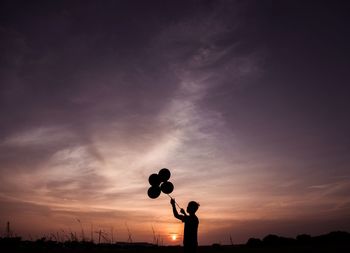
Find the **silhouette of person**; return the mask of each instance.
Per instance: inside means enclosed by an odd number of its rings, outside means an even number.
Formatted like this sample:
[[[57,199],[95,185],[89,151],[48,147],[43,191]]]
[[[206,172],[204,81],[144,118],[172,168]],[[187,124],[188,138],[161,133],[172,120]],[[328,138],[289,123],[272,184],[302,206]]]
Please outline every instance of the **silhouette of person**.
[[[183,241],[184,249],[184,253],[194,253],[197,251],[198,243],[197,237],[198,231],[199,220],[197,216],[195,214],[199,207],[198,203],[194,201],[189,202],[186,210],[189,215],[188,216],[183,208],[179,211],[184,215],[180,215],[177,210],[175,204],[175,199],[171,199],[170,203],[171,203],[173,211],[174,217],[184,222],[184,234]]]

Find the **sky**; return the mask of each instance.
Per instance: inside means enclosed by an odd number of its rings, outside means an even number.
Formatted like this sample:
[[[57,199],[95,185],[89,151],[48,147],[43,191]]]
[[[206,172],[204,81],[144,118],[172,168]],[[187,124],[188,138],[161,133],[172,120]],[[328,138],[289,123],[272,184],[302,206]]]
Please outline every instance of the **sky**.
[[[81,240],[83,229],[86,239],[100,230],[115,241],[127,241],[129,229],[133,241],[153,242],[155,236],[166,245],[181,244],[184,225],[173,217],[169,199],[164,193],[157,200],[147,197],[148,176],[166,166],[172,173],[170,180],[175,186],[172,195],[182,208],[191,200],[199,201],[199,244],[226,243],[244,243],[251,237],[261,238],[268,234],[294,237],[303,233],[317,235],[336,230],[350,230],[350,81],[349,70],[350,48],[349,3],[345,1],[232,1],[224,0],[154,1],[0,1],[0,179],[0,231],[5,231],[6,222],[10,221],[12,233],[34,239],[53,234],[62,238],[75,231]]]

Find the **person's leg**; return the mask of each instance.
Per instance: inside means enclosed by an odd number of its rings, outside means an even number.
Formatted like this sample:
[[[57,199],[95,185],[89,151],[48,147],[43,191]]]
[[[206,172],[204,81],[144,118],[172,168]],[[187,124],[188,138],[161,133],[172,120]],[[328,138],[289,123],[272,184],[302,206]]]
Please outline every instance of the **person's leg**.
[[[195,245],[187,245],[185,246],[184,244],[184,253],[196,253],[197,251],[197,246]]]
[[[183,250],[184,253],[191,253],[188,246],[184,245]]]

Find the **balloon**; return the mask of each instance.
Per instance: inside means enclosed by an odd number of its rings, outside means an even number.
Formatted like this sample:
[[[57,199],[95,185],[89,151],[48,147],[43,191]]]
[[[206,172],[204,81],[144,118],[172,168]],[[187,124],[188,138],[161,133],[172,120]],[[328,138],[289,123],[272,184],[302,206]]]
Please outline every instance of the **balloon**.
[[[174,187],[172,183],[168,181],[161,184],[161,191],[166,194],[169,194],[173,191]]]
[[[164,168],[160,170],[158,174],[161,182],[165,182],[170,179],[171,174],[169,170],[165,168]]]
[[[159,186],[159,185],[161,182],[159,175],[155,174],[151,174],[149,177],[149,181],[150,185],[155,186]]]
[[[151,186],[148,190],[148,196],[153,199],[157,198],[160,195],[161,191],[160,187],[158,186]]]

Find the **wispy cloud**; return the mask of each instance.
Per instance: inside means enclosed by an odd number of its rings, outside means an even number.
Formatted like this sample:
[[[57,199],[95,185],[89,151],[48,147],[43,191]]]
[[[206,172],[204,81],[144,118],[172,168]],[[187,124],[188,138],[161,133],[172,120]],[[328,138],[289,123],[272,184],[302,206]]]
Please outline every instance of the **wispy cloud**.
[[[47,145],[54,144],[58,142],[68,141],[74,137],[73,133],[68,132],[66,128],[53,127],[49,127],[43,126],[45,127],[40,127],[25,131],[6,138],[2,144],[2,145],[21,146],[26,146]]]

